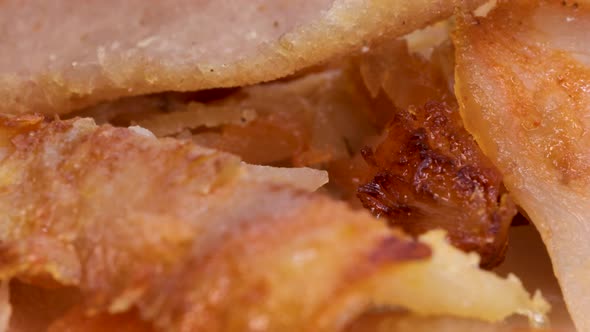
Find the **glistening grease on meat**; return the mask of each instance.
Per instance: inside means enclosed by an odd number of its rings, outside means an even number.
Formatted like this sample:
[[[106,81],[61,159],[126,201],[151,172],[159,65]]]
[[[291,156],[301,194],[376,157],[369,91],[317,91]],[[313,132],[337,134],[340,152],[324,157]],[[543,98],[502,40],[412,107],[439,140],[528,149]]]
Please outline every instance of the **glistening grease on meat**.
[[[472,133],[485,153],[503,173],[505,185],[516,201],[526,212],[541,234],[552,260],[553,268],[562,288],[572,318],[580,331],[590,331],[590,267],[587,260],[590,250],[590,166],[590,58],[588,51],[590,44],[590,5],[589,1],[517,0],[503,2],[485,18],[475,17],[465,14],[459,17],[454,39],[456,46],[456,90],[466,128]]]
[[[0,125],[2,156],[0,163],[0,212],[3,227],[0,233],[0,278],[5,281],[14,277],[30,285],[77,288],[82,299],[62,318],[52,323],[54,332],[65,325],[72,330],[103,330],[117,323],[136,331],[147,324],[160,331],[337,331],[364,311],[376,307],[401,307],[422,315],[447,315],[496,321],[516,312],[534,318],[548,311],[547,303],[538,295],[531,299],[515,276],[504,279],[478,269],[478,256],[464,254],[446,243],[443,232],[433,232],[412,240],[379,224],[363,211],[352,211],[343,203],[278,182],[277,178],[249,177],[237,157],[172,139],[159,140],[138,128],[131,129],[97,126],[90,119],[44,122],[41,117],[30,116],[22,118],[2,118]]]

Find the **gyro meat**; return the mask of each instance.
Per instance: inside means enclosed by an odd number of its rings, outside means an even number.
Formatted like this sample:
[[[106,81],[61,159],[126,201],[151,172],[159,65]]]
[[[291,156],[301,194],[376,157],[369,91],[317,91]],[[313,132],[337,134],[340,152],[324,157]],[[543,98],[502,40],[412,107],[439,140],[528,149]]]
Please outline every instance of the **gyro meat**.
[[[451,15],[455,5],[454,0],[378,0],[368,1],[346,0],[299,0],[203,1],[182,0],[154,2],[140,0],[120,1],[91,0],[82,2],[71,0],[31,1],[8,0],[0,2],[0,30],[2,34],[0,69],[0,112],[16,114],[39,112],[50,114],[62,114],[107,100],[128,96],[167,91],[193,91],[211,88],[239,86],[280,78],[338,55],[343,55],[360,49],[363,43],[387,35],[396,37]],[[485,0],[465,0],[469,5],[476,6]]]
[[[365,93],[363,86],[357,83],[351,71],[344,66],[311,73],[300,77],[230,90],[215,90],[196,93],[167,93],[125,98],[113,102],[105,103],[74,113],[80,116],[96,118],[100,122],[120,126],[139,125],[150,130],[158,137],[174,137],[192,140],[199,145],[235,154],[247,162],[257,164],[295,166],[318,166],[335,160],[348,159],[350,151],[359,151],[365,137],[378,133],[371,122],[371,104]],[[219,95],[223,97],[212,98]]]
[[[588,53],[590,42],[590,4],[586,1],[535,1],[520,0],[502,2],[485,18],[465,14],[459,17],[454,39],[457,51],[456,89],[466,127],[474,136],[485,153],[503,173],[505,185],[538,229],[546,245],[571,315],[579,331],[590,331],[590,318],[587,313],[590,306],[590,283],[588,261],[590,250],[590,138],[590,65]]]
[[[447,315],[495,321],[517,312],[534,317],[548,311],[547,303],[538,295],[531,299],[516,277],[504,279],[479,269],[477,256],[464,254],[446,243],[444,233],[429,233],[417,241],[387,229],[362,211],[352,211],[343,203],[282,183],[275,178],[247,177],[238,157],[170,139],[159,140],[140,128],[97,127],[90,119],[46,122],[40,117],[30,116],[25,118],[1,118],[0,129],[3,155],[0,164],[0,212],[3,227],[0,233],[0,278],[5,281],[16,278],[28,285],[77,288],[82,299],[53,324],[53,331],[65,326],[85,326],[85,330],[103,330],[118,322],[134,331],[153,328],[159,331],[337,331],[365,310],[376,307],[400,307],[423,315]]]

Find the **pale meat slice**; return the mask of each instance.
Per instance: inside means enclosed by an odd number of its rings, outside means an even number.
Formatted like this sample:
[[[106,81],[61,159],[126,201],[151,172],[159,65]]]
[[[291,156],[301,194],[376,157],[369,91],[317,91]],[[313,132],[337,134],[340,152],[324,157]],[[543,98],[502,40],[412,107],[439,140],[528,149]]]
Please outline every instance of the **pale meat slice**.
[[[467,255],[450,246],[441,232],[429,233],[416,242],[377,223],[365,212],[353,211],[343,203],[282,184],[273,176],[264,182],[259,175],[255,181],[240,175],[243,166],[237,157],[171,139],[159,140],[141,130],[96,126],[89,118],[45,123],[40,116],[1,119],[0,201],[1,222],[0,275],[3,280],[15,278],[26,284],[48,287],[68,286],[79,289],[82,302],[52,324],[52,331],[110,329],[117,321],[134,331],[143,329],[142,320],[160,331],[337,331],[366,310],[376,307],[401,307],[422,315],[447,315],[496,321],[516,312],[534,318],[542,317],[549,307],[540,296],[530,297],[515,276],[504,279],[478,269],[478,255]]]
[[[240,86],[279,78],[334,56],[360,49],[363,43],[384,36],[399,36],[453,14],[454,0],[380,0],[370,1],[348,0],[258,0],[245,2],[237,0],[183,0],[150,2],[135,0],[122,2],[93,0],[81,2],[72,0],[32,1],[9,0],[0,2],[0,111],[13,113],[39,112],[60,113],[124,96],[166,91],[191,91],[216,87]],[[484,1],[466,0],[472,7]]]
[[[546,245],[570,312],[579,331],[590,331],[590,266],[587,259],[590,254],[590,146],[590,50],[590,3],[586,1],[518,1],[502,2],[486,19],[467,16],[460,17],[455,35],[456,51],[456,90],[466,127],[474,136],[483,150],[504,174],[504,183],[518,204],[523,208],[539,230]]]
[[[379,139],[362,151],[368,165],[357,194],[363,205],[376,216],[386,219],[391,225],[402,227],[408,234],[417,235],[435,228],[442,228],[446,230],[453,244],[465,251],[476,251],[482,258],[481,265],[488,269],[502,263],[508,243],[508,229],[517,210],[503,188],[501,173],[485,156],[471,135],[465,130],[459,112],[458,104],[452,91],[454,52],[449,40],[444,40],[431,50],[429,58],[410,53],[404,41],[383,43],[372,48],[361,57],[360,67],[363,79],[372,95],[382,102],[376,102],[373,110],[379,118],[390,120]],[[419,37],[424,39],[434,32],[426,30],[421,35],[413,34],[414,46]],[[383,103],[382,99],[388,99],[389,103]]]

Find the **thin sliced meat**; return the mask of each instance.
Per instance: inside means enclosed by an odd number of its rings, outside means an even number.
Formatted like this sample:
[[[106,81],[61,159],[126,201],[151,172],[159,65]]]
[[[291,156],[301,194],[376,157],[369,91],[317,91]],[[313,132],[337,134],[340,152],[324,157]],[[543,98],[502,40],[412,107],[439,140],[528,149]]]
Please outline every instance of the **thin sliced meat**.
[[[551,305],[551,311],[548,317],[550,323],[551,331],[571,332],[576,331],[573,322],[569,314],[561,291],[557,279],[553,273],[550,257],[540,235],[533,225],[533,224],[510,228],[510,245],[507,252],[506,258],[502,264],[493,271],[503,276],[512,273],[522,276],[523,283],[530,289],[540,289]],[[513,320],[511,325],[517,325],[523,328],[522,321]]]
[[[88,320],[78,314],[117,315],[134,329],[142,326],[126,313],[136,310],[141,320],[151,323],[158,331],[336,331],[368,309],[378,307],[401,307],[422,315],[446,315],[495,321],[517,312],[533,318],[542,317],[549,307],[540,295],[530,298],[515,276],[504,279],[478,269],[478,255],[467,255],[448,245],[442,232],[428,233],[417,242],[376,223],[366,212],[350,210],[345,204],[277,182],[276,178],[250,180],[240,175],[241,163],[237,157],[171,139],[159,140],[140,131],[106,126],[98,127],[88,118],[45,123],[41,117],[30,116],[22,118],[1,118],[3,156],[0,162],[0,215],[2,219],[0,258],[0,279],[14,278],[36,286],[71,286],[79,289],[83,305],[63,317],[64,321],[112,326],[113,320],[103,316]]]
[[[359,67],[362,79],[372,97],[379,101],[379,97],[385,97],[393,106],[387,107],[405,110],[411,107],[419,107],[432,100],[443,101],[453,97],[452,88],[453,49],[447,33],[447,39],[439,45],[434,45],[429,57],[423,56],[410,49],[408,40],[400,39],[379,43],[371,47],[359,57]],[[414,34],[413,43],[423,40],[429,36],[427,29],[423,36]],[[375,113],[382,112],[384,116],[396,114],[391,110],[377,108]]]
[[[506,186],[516,201],[525,211],[538,228],[547,247],[570,312],[579,331],[590,331],[590,318],[587,313],[590,306],[590,267],[587,262],[590,251],[590,139],[587,132],[590,128],[590,57],[588,52],[590,44],[590,4],[586,1],[530,1],[521,0],[502,3],[484,19],[465,15],[460,18],[455,38],[457,53],[456,89],[466,127],[474,136],[484,151],[503,173]]]
[[[344,66],[287,80],[256,85],[235,90],[216,90],[197,93],[168,93],[126,98],[110,103],[104,103],[73,114],[85,117],[93,117],[99,122],[122,126],[134,124],[147,128],[159,137],[190,138],[199,145],[235,154],[250,163],[271,165],[306,166],[317,165],[349,157],[350,150],[359,150],[365,137],[376,133],[371,120],[371,106],[362,85],[358,84],[351,70]],[[223,98],[207,99],[221,93]]]
[[[385,0],[369,1],[347,0],[258,0],[245,3],[235,0],[182,0],[157,2],[133,1],[91,1],[55,0],[42,2],[8,0],[0,3],[0,54],[0,111],[16,114],[31,112],[61,113],[125,96],[165,91],[193,91],[207,88],[237,86],[275,79],[335,56],[359,49],[364,43],[382,36],[399,36],[452,14],[454,0]],[[471,5],[481,4],[483,0],[465,0]]]
[[[324,171],[306,167],[300,168],[276,167],[242,164],[243,171],[240,177],[250,182],[268,182],[270,181],[291,186],[295,188],[311,192],[316,190],[329,182],[328,173]]]

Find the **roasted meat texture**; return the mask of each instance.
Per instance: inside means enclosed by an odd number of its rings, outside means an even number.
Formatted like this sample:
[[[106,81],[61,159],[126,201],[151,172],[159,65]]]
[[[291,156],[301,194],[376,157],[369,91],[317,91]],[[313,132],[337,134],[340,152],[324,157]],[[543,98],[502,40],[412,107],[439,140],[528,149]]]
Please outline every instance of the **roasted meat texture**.
[[[407,112],[400,112],[391,123],[382,141],[373,149],[364,149],[364,155],[374,175],[371,181],[359,187],[358,196],[365,207],[378,217],[385,218],[394,226],[401,226],[408,234],[417,235],[436,228],[445,229],[454,245],[466,251],[477,251],[482,257],[482,267],[493,267],[502,261],[507,245],[508,229],[516,212],[515,206],[503,191],[502,176],[483,154],[470,134],[464,129],[456,105],[431,102],[420,108],[412,108]]]
[[[516,312],[534,317],[548,311],[547,303],[538,295],[531,299],[516,277],[504,279],[478,269],[478,256],[464,254],[446,243],[444,233],[428,233],[417,242],[376,222],[364,211],[352,211],[343,203],[295,187],[272,176],[251,175],[237,157],[196,146],[189,142],[170,139],[157,139],[144,130],[97,126],[89,119],[45,122],[38,116],[1,119],[0,201],[1,222],[0,275],[3,281],[12,279],[33,287],[76,288],[81,298],[51,324],[52,331],[71,330],[104,330],[123,325],[132,331],[148,330],[165,331],[337,331],[367,309],[378,307],[401,307],[418,314],[448,315],[494,321]]]
[[[411,34],[410,48],[431,49],[431,60],[409,54],[404,40],[388,40],[365,48],[361,56],[352,56],[317,67],[304,74],[269,83],[234,89],[220,89],[183,93],[163,93],[146,96],[130,97],[104,103],[73,113],[68,116],[93,117],[99,123],[109,123],[116,126],[140,125],[150,130],[158,137],[174,137],[191,140],[200,145],[233,153],[250,163],[289,166],[310,166],[329,170],[331,180],[328,188],[332,194],[356,206],[360,205],[355,192],[367,174],[367,166],[359,152],[362,147],[373,142],[398,109],[414,104],[422,104],[430,99],[449,94],[451,75],[448,70],[453,66],[452,49],[442,36],[446,36],[448,23],[443,22],[423,32]]]
[[[389,122],[380,138],[362,151],[368,167],[358,188],[358,196],[364,206],[377,216],[388,220],[390,224],[401,227],[410,234],[417,235],[436,228],[446,229],[453,244],[466,251],[477,251],[482,257],[482,266],[489,268],[499,264],[502,260],[507,246],[508,229],[516,212],[514,205],[503,189],[501,174],[484,155],[471,135],[464,129],[455,98],[452,91],[453,75],[449,69],[454,66],[452,46],[445,40],[435,47],[429,58],[409,51],[405,41],[400,40],[377,45],[361,56],[360,65],[363,80],[375,101],[373,110],[375,117]]]
[[[551,311],[548,317],[550,324],[530,326],[526,319],[511,319],[502,324],[491,324],[475,320],[459,319],[452,317],[420,317],[402,311],[378,310],[366,313],[350,324],[346,332],[363,332],[367,331],[376,332],[434,332],[571,332],[576,331],[568,314],[556,279],[552,272],[550,259],[545,247],[538,233],[533,225],[518,227],[511,227],[510,232],[511,243],[504,262],[493,270],[502,275],[516,273],[522,276],[523,283],[530,289],[540,289],[552,306]]]
[[[34,332],[47,331],[47,329],[52,322],[66,314],[71,308],[79,303],[81,299],[80,293],[78,289],[74,287],[41,287],[23,283],[13,279],[10,283],[10,300],[11,310],[9,332]],[[61,331],[68,331],[66,328]]]
[[[134,310],[128,312],[116,314],[107,314],[103,313],[94,315],[87,315],[81,307],[74,307],[63,316],[48,326],[46,332],[102,332],[106,331],[137,332],[155,332],[153,326],[140,318],[138,313]],[[8,332],[14,332],[12,330]],[[16,332],[22,332],[17,330]]]
[[[361,77],[358,63],[347,58],[315,69],[310,72],[278,81],[235,89],[218,89],[187,93],[167,93],[125,98],[112,102],[104,103],[68,115],[94,118],[99,123],[106,123],[118,126],[139,125],[150,130],[158,137],[172,137],[191,140],[199,145],[236,154],[248,163],[297,167],[306,166],[328,170],[330,174],[330,183],[325,187],[332,195],[360,208],[360,203],[356,197],[356,189],[367,168],[359,152],[383,127],[372,98],[365,87]]]
[[[435,125],[433,121],[443,121],[446,116],[452,127],[447,130],[444,124],[438,124],[430,133],[430,141],[444,140],[432,150],[449,160],[450,165],[440,170],[456,188],[445,189],[446,182],[430,179],[424,181],[437,182],[436,195],[443,195],[438,200],[421,191],[407,173],[405,183],[398,182],[386,188],[363,186],[362,202],[377,214],[384,214],[371,201],[387,208],[387,203],[379,200],[380,190],[416,193],[390,203],[412,205],[408,201],[417,200],[414,212],[388,212],[393,223],[402,224],[409,233],[417,235],[436,227],[446,228],[456,245],[465,250],[480,252],[483,266],[490,267],[501,261],[506,244],[506,230],[514,211],[509,200],[501,195],[501,177],[489,163],[485,163],[477,146],[461,126],[452,91],[453,50],[449,41],[441,37],[437,43],[425,42],[433,32],[429,31],[409,37],[411,46],[417,44],[432,48],[428,58],[410,52],[406,40],[390,40],[369,46],[361,55],[339,60],[302,75],[283,80],[236,89],[220,89],[195,93],[166,93],[126,98],[98,105],[72,114],[96,119],[100,123],[108,123],[119,126],[139,125],[152,131],[156,136],[189,139],[200,145],[236,154],[249,163],[291,166],[310,166],[327,169],[331,175],[330,193],[360,207],[356,194],[358,186],[371,181],[377,173],[416,172],[417,163],[401,166],[385,166],[393,157],[369,167],[360,154],[361,148],[368,144],[376,146],[375,137],[396,114],[401,122],[389,132],[402,132],[408,135],[385,134],[403,141],[417,129]],[[421,115],[412,120],[400,111],[433,100],[447,100],[452,106],[431,119],[426,115],[431,109],[414,109]],[[432,28],[437,36],[446,34],[448,23],[443,22]],[[397,146],[388,146],[381,149],[380,156]],[[412,151],[418,159],[421,151]],[[402,156],[406,152],[389,152]],[[463,211],[469,205],[469,214]],[[380,176],[382,181],[392,181]],[[477,160],[468,161],[473,155]]]
[[[326,166],[331,178],[331,188],[335,188],[340,197],[347,200],[352,206],[360,206],[357,196],[358,187],[370,181],[374,175],[361,154],[362,147],[375,146],[380,142],[380,135],[386,130],[387,126],[400,111],[411,106],[421,106],[431,100],[443,100],[453,93],[449,90],[452,85],[453,49],[448,39],[447,22],[441,22],[422,31],[417,31],[401,39],[386,40],[366,46],[361,54],[347,59],[346,65],[351,73],[348,79],[356,83],[357,90],[369,106],[366,111],[372,124],[373,133],[367,132],[363,140],[358,141],[362,145],[352,145],[350,157],[334,161]],[[428,53],[423,56],[416,54],[418,52]]]
[[[338,55],[343,55],[360,49],[363,43],[385,36],[399,36],[453,14],[455,0],[380,0],[368,1],[346,0],[252,0],[245,6],[241,0],[209,0],[199,1],[183,0],[152,2],[137,0],[123,2],[94,0],[81,2],[70,0],[32,1],[8,0],[0,4],[0,32],[2,39],[0,66],[0,110],[5,113],[43,112],[49,114],[66,112],[121,97],[166,91],[193,91],[211,88],[247,85],[280,78]],[[464,0],[473,7],[484,0]]]
[[[587,263],[590,250],[590,181],[590,139],[588,135],[590,108],[590,58],[588,54],[590,23],[590,4],[586,1],[519,1],[502,2],[485,18],[472,17],[466,14],[459,17],[457,30],[454,37],[457,53],[456,89],[466,127],[474,136],[485,153],[503,173],[505,186],[539,230],[551,257],[555,273],[559,280],[569,310],[579,331],[590,331],[590,319],[587,312],[590,307],[590,276]]]

